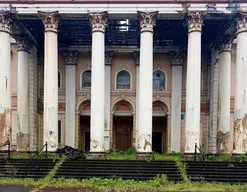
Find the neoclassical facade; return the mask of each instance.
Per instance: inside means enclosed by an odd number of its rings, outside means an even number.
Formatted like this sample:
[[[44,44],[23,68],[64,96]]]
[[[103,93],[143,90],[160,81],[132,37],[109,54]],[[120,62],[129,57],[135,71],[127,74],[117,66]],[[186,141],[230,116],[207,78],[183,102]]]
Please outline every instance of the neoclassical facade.
[[[8,3],[0,2],[0,59],[1,63],[0,76],[0,143],[4,143],[9,137],[13,150],[22,151],[34,151],[41,148],[47,142],[49,151],[54,151],[61,145],[67,145],[94,153],[104,153],[114,147],[119,150],[126,150],[133,147],[140,153],[156,152],[161,153],[180,152],[189,154],[194,152],[195,144],[200,145],[202,149],[208,153],[234,153],[239,154],[247,152],[247,102],[246,98],[247,82],[246,70],[247,66],[247,4],[243,2],[229,3],[223,0],[216,3],[204,3],[192,0],[182,3],[164,0],[156,3],[141,1],[83,1],[74,2],[66,1],[48,3],[44,0],[28,3],[13,0]]]

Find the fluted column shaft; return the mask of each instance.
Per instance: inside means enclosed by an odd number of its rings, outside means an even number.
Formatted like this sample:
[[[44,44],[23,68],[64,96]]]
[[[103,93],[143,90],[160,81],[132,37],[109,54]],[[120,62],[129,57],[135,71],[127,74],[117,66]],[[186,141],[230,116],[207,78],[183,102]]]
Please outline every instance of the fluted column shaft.
[[[138,16],[140,21],[141,32],[140,43],[140,57],[139,78],[138,113],[137,124],[138,128],[137,151],[141,153],[145,152],[152,152],[152,108],[153,86],[153,29],[156,23],[157,12],[146,13],[144,12],[138,12]]]
[[[58,12],[38,12],[42,18],[43,23],[45,28],[45,39],[44,46],[45,44],[44,65],[44,122],[44,136],[43,143],[48,142],[48,151],[55,151],[58,146],[58,36],[57,34],[58,30],[59,16]]]
[[[230,43],[223,44],[219,55],[219,65],[220,69],[219,86],[219,92],[218,99],[219,103],[218,108],[218,126],[219,124],[217,135],[217,153],[230,153],[229,148],[230,150],[230,142],[229,144],[230,138],[230,88],[231,82],[230,84],[231,78],[231,43],[229,42]]]
[[[90,152],[105,152],[104,141],[104,137],[105,115],[105,108],[104,110],[105,104],[105,27],[107,23],[107,12],[102,12],[98,13],[89,13],[90,20],[92,28],[92,69],[91,100],[91,119],[90,142]]]
[[[29,79],[29,54],[28,39],[25,37],[17,37],[16,40],[17,40],[18,58],[18,93],[17,98],[18,96],[17,115],[17,151],[27,151],[30,149],[29,146],[30,135],[29,130],[29,85],[28,87]]]
[[[201,74],[201,34],[203,19],[205,14],[200,12],[189,12],[188,18],[187,23],[188,21],[188,41],[187,64],[187,70],[186,93],[186,109],[185,132],[185,153],[193,153],[194,149],[195,143],[200,144],[200,110]]]
[[[10,17],[10,13],[6,11],[1,11],[0,14],[0,59],[1,63],[0,76],[0,126],[0,143],[4,143],[8,138],[11,139],[11,57],[10,52],[11,54],[10,47],[10,31],[11,31],[10,27],[11,21]]]

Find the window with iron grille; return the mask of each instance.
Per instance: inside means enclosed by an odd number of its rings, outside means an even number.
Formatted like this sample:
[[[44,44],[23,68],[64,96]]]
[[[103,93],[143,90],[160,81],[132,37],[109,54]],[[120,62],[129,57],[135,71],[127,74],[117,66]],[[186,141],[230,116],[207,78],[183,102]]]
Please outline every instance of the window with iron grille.
[[[117,78],[117,84],[116,88],[119,89],[130,89],[130,73],[128,71],[124,70],[123,70],[119,72],[118,71]]]
[[[153,72],[153,90],[160,91],[164,90],[166,88],[165,85],[165,76],[164,72],[160,71],[161,70],[157,70]]]
[[[85,88],[91,88],[91,71],[89,70],[87,71],[85,71],[82,75],[82,84],[81,85],[82,89]]]

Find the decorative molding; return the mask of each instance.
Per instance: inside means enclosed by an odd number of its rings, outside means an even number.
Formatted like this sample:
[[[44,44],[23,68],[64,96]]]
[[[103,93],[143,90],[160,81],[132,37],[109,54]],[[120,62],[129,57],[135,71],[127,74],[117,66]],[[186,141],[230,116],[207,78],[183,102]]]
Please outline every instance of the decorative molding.
[[[31,43],[30,45],[30,40],[27,35],[14,35],[14,37],[17,43],[17,50],[20,51],[24,51],[29,53],[30,51]]]
[[[115,52],[113,51],[106,51],[105,54],[105,65],[111,65],[113,57],[114,57]]]
[[[108,12],[106,11],[102,12],[92,12],[87,15],[89,15],[90,23],[92,28],[92,32],[103,32],[104,34],[105,30],[106,26],[107,26],[108,16]]]
[[[65,62],[65,65],[76,65],[76,63],[79,53],[76,51],[66,51],[68,52],[63,52],[62,54],[64,58]]]
[[[181,51],[181,53],[178,49],[178,51],[172,51],[168,53],[168,55],[171,61],[172,66],[182,66],[183,61],[185,57],[185,53]]]
[[[10,12],[9,11],[5,11],[1,10],[0,13],[0,31],[5,31],[3,32],[11,33],[11,26],[12,20],[10,16]]]
[[[203,23],[204,19],[207,14],[207,12],[191,11],[192,12],[188,12],[187,24],[188,26],[188,33],[194,32],[196,31],[201,32],[202,30]]]
[[[140,52],[138,51],[134,51],[133,54],[134,60],[135,58],[136,65],[139,65],[140,63]]]
[[[238,16],[236,20],[237,26],[237,30],[236,34],[238,34],[242,32],[247,32],[247,24],[246,26],[247,20],[247,12],[239,12]]]
[[[153,32],[153,29],[156,25],[156,21],[158,13],[158,11],[150,12],[145,12],[137,11],[138,15],[138,17],[140,24],[141,32]]]
[[[46,12],[38,11],[38,13],[41,18],[45,28],[45,32],[49,32],[48,31],[57,33],[58,29],[59,22],[60,20],[60,16],[58,11],[50,12]]]

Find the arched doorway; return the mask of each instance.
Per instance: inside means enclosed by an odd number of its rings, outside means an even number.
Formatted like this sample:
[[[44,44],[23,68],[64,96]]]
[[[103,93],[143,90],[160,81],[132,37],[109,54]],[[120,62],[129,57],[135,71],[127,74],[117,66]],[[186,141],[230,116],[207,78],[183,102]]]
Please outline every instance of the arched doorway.
[[[162,153],[163,153],[167,152],[168,146],[166,145],[168,145],[167,118],[167,113],[168,109],[165,103],[164,103],[160,101],[157,101],[153,102],[153,115],[152,128],[153,126],[152,135],[152,148],[153,152]]]
[[[80,123],[79,140],[79,148],[83,150],[88,152],[90,149],[90,111],[91,109],[90,100],[85,100],[87,101],[82,102],[79,108],[80,116]]]
[[[123,100],[118,102],[117,102],[114,107],[113,124],[113,145],[117,150],[124,151],[132,147],[133,145],[133,120],[132,107],[130,103],[127,101]]]

